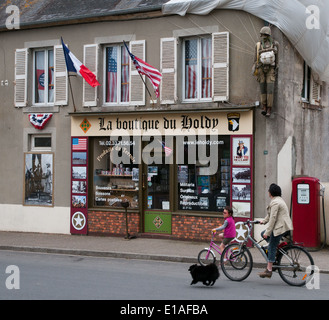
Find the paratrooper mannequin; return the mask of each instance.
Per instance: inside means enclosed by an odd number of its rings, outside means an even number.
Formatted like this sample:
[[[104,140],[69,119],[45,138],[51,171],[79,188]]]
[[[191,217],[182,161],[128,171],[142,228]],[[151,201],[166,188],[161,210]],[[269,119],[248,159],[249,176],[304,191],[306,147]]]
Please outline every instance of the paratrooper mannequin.
[[[273,104],[274,87],[278,66],[278,59],[279,43],[271,38],[271,31],[270,27],[266,26],[260,30],[260,42],[256,43],[255,61],[253,67],[253,73],[257,78],[257,80],[260,84],[261,98],[262,110],[261,112],[263,116],[270,117]]]

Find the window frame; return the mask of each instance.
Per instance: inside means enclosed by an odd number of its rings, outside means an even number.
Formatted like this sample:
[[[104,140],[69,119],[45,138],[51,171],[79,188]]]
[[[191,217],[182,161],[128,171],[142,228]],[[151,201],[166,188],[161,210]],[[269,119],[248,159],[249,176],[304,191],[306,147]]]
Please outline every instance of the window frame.
[[[213,53],[213,46],[212,35],[206,35],[204,36],[198,36],[186,37],[182,38],[182,102],[188,103],[195,102],[209,102],[213,101],[213,88],[211,88],[210,94],[210,98],[202,98],[202,59],[203,61],[202,52],[202,39],[206,39],[210,40],[211,46],[211,68],[210,72],[211,76],[211,87],[213,82],[213,63],[212,59]],[[185,70],[186,66],[186,58],[185,60],[186,52],[186,41],[191,40],[195,40],[193,39],[197,40],[197,94],[197,98],[186,98],[186,74]]]
[[[32,101],[33,101],[32,105],[36,107],[45,106],[53,107],[55,104],[55,48],[53,47],[47,47],[43,48],[39,48],[33,49],[33,76],[32,74],[33,79],[32,94]],[[53,81],[54,82],[53,87],[54,93],[53,101],[49,102],[48,88],[47,91],[45,88],[45,97],[44,102],[36,102],[36,53],[39,52],[43,52],[45,53],[44,62],[46,67],[47,65],[47,68],[45,68],[45,83],[44,88],[49,87],[48,78],[49,80],[49,52],[52,51],[53,53],[53,66],[54,70]]]
[[[303,102],[308,103],[310,103],[311,85],[311,72],[312,74],[311,68],[307,65],[305,61],[304,60],[303,73],[303,87],[301,97]]]
[[[321,104],[321,84],[319,83],[315,80],[312,68],[304,61],[303,74],[303,80],[301,96],[301,101],[306,104],[314,106],[320,106]]]
[[[31,134],[30,137],[30,146],[29,151],[32,152],[51,152],[52,150],[52,143],[53,143],[51,134]],[[36,147],[35,144],[35,139],[38,138],[49,138],[51,143],[50,147]]]
[[[116,43],[104,45],[103,52],[103,81],[104,85],[103,94],[103,104],[105,107],[118,105],[122,106],[126,106],[130,105],[130,76],[131,78],[130,69],[130,58],[128,55],[128,85],[127,83],[128,89],[128,101],[121,101],[122,91],[122,81],[121,83],[122,75],[122,50],[126,50],[123,45]],[[111,47],[114,47],[118,49],[117,58],[117,102],[106,102],[107,90],[107,49]]]

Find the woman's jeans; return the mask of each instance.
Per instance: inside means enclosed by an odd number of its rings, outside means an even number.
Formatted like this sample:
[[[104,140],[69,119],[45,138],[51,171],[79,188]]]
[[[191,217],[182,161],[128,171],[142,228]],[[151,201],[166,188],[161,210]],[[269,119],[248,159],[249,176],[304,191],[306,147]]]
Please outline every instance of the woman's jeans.
[[[264,239],[269,243],[268,248],[268,258],[269,262],[275,262],[276,250],[282,236],[282,234],[275,236],[274,237],[273,232],[270,237],[267,237],[267,239]],[[265,230],[261,232],[261,233],[262,238],[264,234],[266,230]]]

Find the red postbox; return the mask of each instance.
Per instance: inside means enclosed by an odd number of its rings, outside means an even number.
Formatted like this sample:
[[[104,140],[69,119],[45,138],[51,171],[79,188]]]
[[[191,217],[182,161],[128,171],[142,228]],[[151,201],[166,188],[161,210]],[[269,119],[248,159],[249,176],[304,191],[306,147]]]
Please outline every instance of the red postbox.
[[[292,220],[294,229],[293,232],[293,241],[302,243],[306,247],[319,247],[321,239],[320,236],[320,183],[319,179],[311,177],[298,177],[293,179],[292,184]]]

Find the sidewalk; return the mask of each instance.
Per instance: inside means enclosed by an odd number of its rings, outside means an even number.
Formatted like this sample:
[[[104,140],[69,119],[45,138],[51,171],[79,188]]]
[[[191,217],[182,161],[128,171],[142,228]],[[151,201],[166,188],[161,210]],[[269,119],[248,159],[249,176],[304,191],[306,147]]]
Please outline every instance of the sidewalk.
[[[200,250],[208,246],[208,242],[195,242],[163,239],[143,238],[139,237],[128,241],[122,237],[104,237],[52,234],[29,233],[17,232],[0,232],[0,250],[24,251],[31,252],[49,253],[90,256],[153,260],[193,263],[197,263],[197,256]],[[318,266],[321,272],[329,274],[329,250],[327,248],[322,250],[311,252],[313,258],[316,266]],[[265,263],[263,258],[257,249],[251,248],[254,263],[254,267],[264,267]]]

